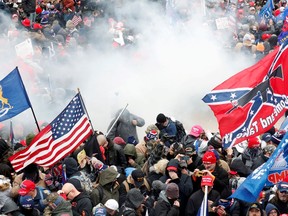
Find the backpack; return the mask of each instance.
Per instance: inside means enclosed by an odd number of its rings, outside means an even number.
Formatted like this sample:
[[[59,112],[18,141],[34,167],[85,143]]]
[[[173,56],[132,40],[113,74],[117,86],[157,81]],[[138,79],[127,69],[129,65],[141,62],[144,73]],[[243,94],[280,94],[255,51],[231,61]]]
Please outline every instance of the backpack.
[[[176,126],[177,133],[176,136],[176,140],[177,142],[181,142],[182,138],[186,135],[186,132],[183,125],[180,121],[176,120],[174,122]]]
[[[92,185],[90,178],[87,176],[85,172],[81,171],[80,170],[81,175],[79,176],[72,176],[70,179],[74,178],[79,180],[81,184],[82,189],[88,193],[89,194],[91,194],[93,188]]]

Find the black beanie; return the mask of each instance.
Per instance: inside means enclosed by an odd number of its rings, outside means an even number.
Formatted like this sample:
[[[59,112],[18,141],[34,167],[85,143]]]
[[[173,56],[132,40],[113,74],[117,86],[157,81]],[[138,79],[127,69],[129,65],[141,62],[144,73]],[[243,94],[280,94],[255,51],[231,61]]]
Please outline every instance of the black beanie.
[[[156,119],[157,123],[164,123],[166,120],[166,116],[162,113],[158,114],[158,115]]]
[[[78,164],[76,160],[72,157],[68,157],[64,159],[63,164],[67,165],[66,166],[66,174],[68,178],[78,171]]]

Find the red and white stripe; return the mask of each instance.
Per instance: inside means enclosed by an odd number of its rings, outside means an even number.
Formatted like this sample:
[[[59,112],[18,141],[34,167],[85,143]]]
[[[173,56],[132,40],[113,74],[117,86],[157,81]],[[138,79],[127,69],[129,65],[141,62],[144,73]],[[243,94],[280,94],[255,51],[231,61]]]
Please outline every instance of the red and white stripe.
[[[28,165],[34,163],[46,167],[50,167],[60,160],[68,155],[72,152],[90,136],[93,132],[92,128],[86,115],[84,114],[69,132],[63,136],[58,139],[54,140],[52,136],[51,126],[49,125],[45,128],[34,138],[32,142],[28,148],[21,151],[9,158],[14,169],[17,172],[24,168]]]

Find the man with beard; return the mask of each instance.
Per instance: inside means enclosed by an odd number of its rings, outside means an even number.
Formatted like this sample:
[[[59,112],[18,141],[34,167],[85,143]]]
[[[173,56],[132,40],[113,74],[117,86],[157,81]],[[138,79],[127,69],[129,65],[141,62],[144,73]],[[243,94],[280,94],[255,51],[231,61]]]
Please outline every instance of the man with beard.
[[[277,190],[275,196],[268,202],[270,203],[277,207],[278,211],[279,209],[280,214],[284,214],[288,212],[288,182],[279,182],[277,186]]]

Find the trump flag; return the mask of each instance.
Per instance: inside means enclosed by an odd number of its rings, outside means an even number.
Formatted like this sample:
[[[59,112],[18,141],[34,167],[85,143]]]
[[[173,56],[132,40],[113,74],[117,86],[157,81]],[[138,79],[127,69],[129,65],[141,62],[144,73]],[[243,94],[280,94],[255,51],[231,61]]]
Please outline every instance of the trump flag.
[[[31,108],[31,104],[26,92],[25,88],[18,70],[16,67],[13,71],[8,74],[5,78],[0,81],[0,122],[13,117],[24,111],[29,108]]]
[[[235,198],[248,202],[255,202],[264,186],[272,186],[284,180],[287,175],[288,163],[288,133],[286,133],[281,142],[271,156],[268,161],[253,171],[239,187],[230,197]]]
[[[288,57],[287,42],[254,65],[236,74],[213,89],[210,93],[205,96],[202,100],[209,105],[217,119],[220,133],[223,138],[225,148],[238,143],[248,138],[262,134],[271,128],[284,113],[287,108],[288,102]]]
[[[81,95],[78,93],[71,101],[65,109],[49,124],[38,134],[34,138],[29,146],[25,149],[11,156],[9,159],[15,171],[17,172],[24,168],[28,165],[34,163],[40,165],[38,166],[50,167],[60,160],[68,155],[72,152],[81,144],[91,135],[93,131],[87,115],[84,110],[82,102]]]

